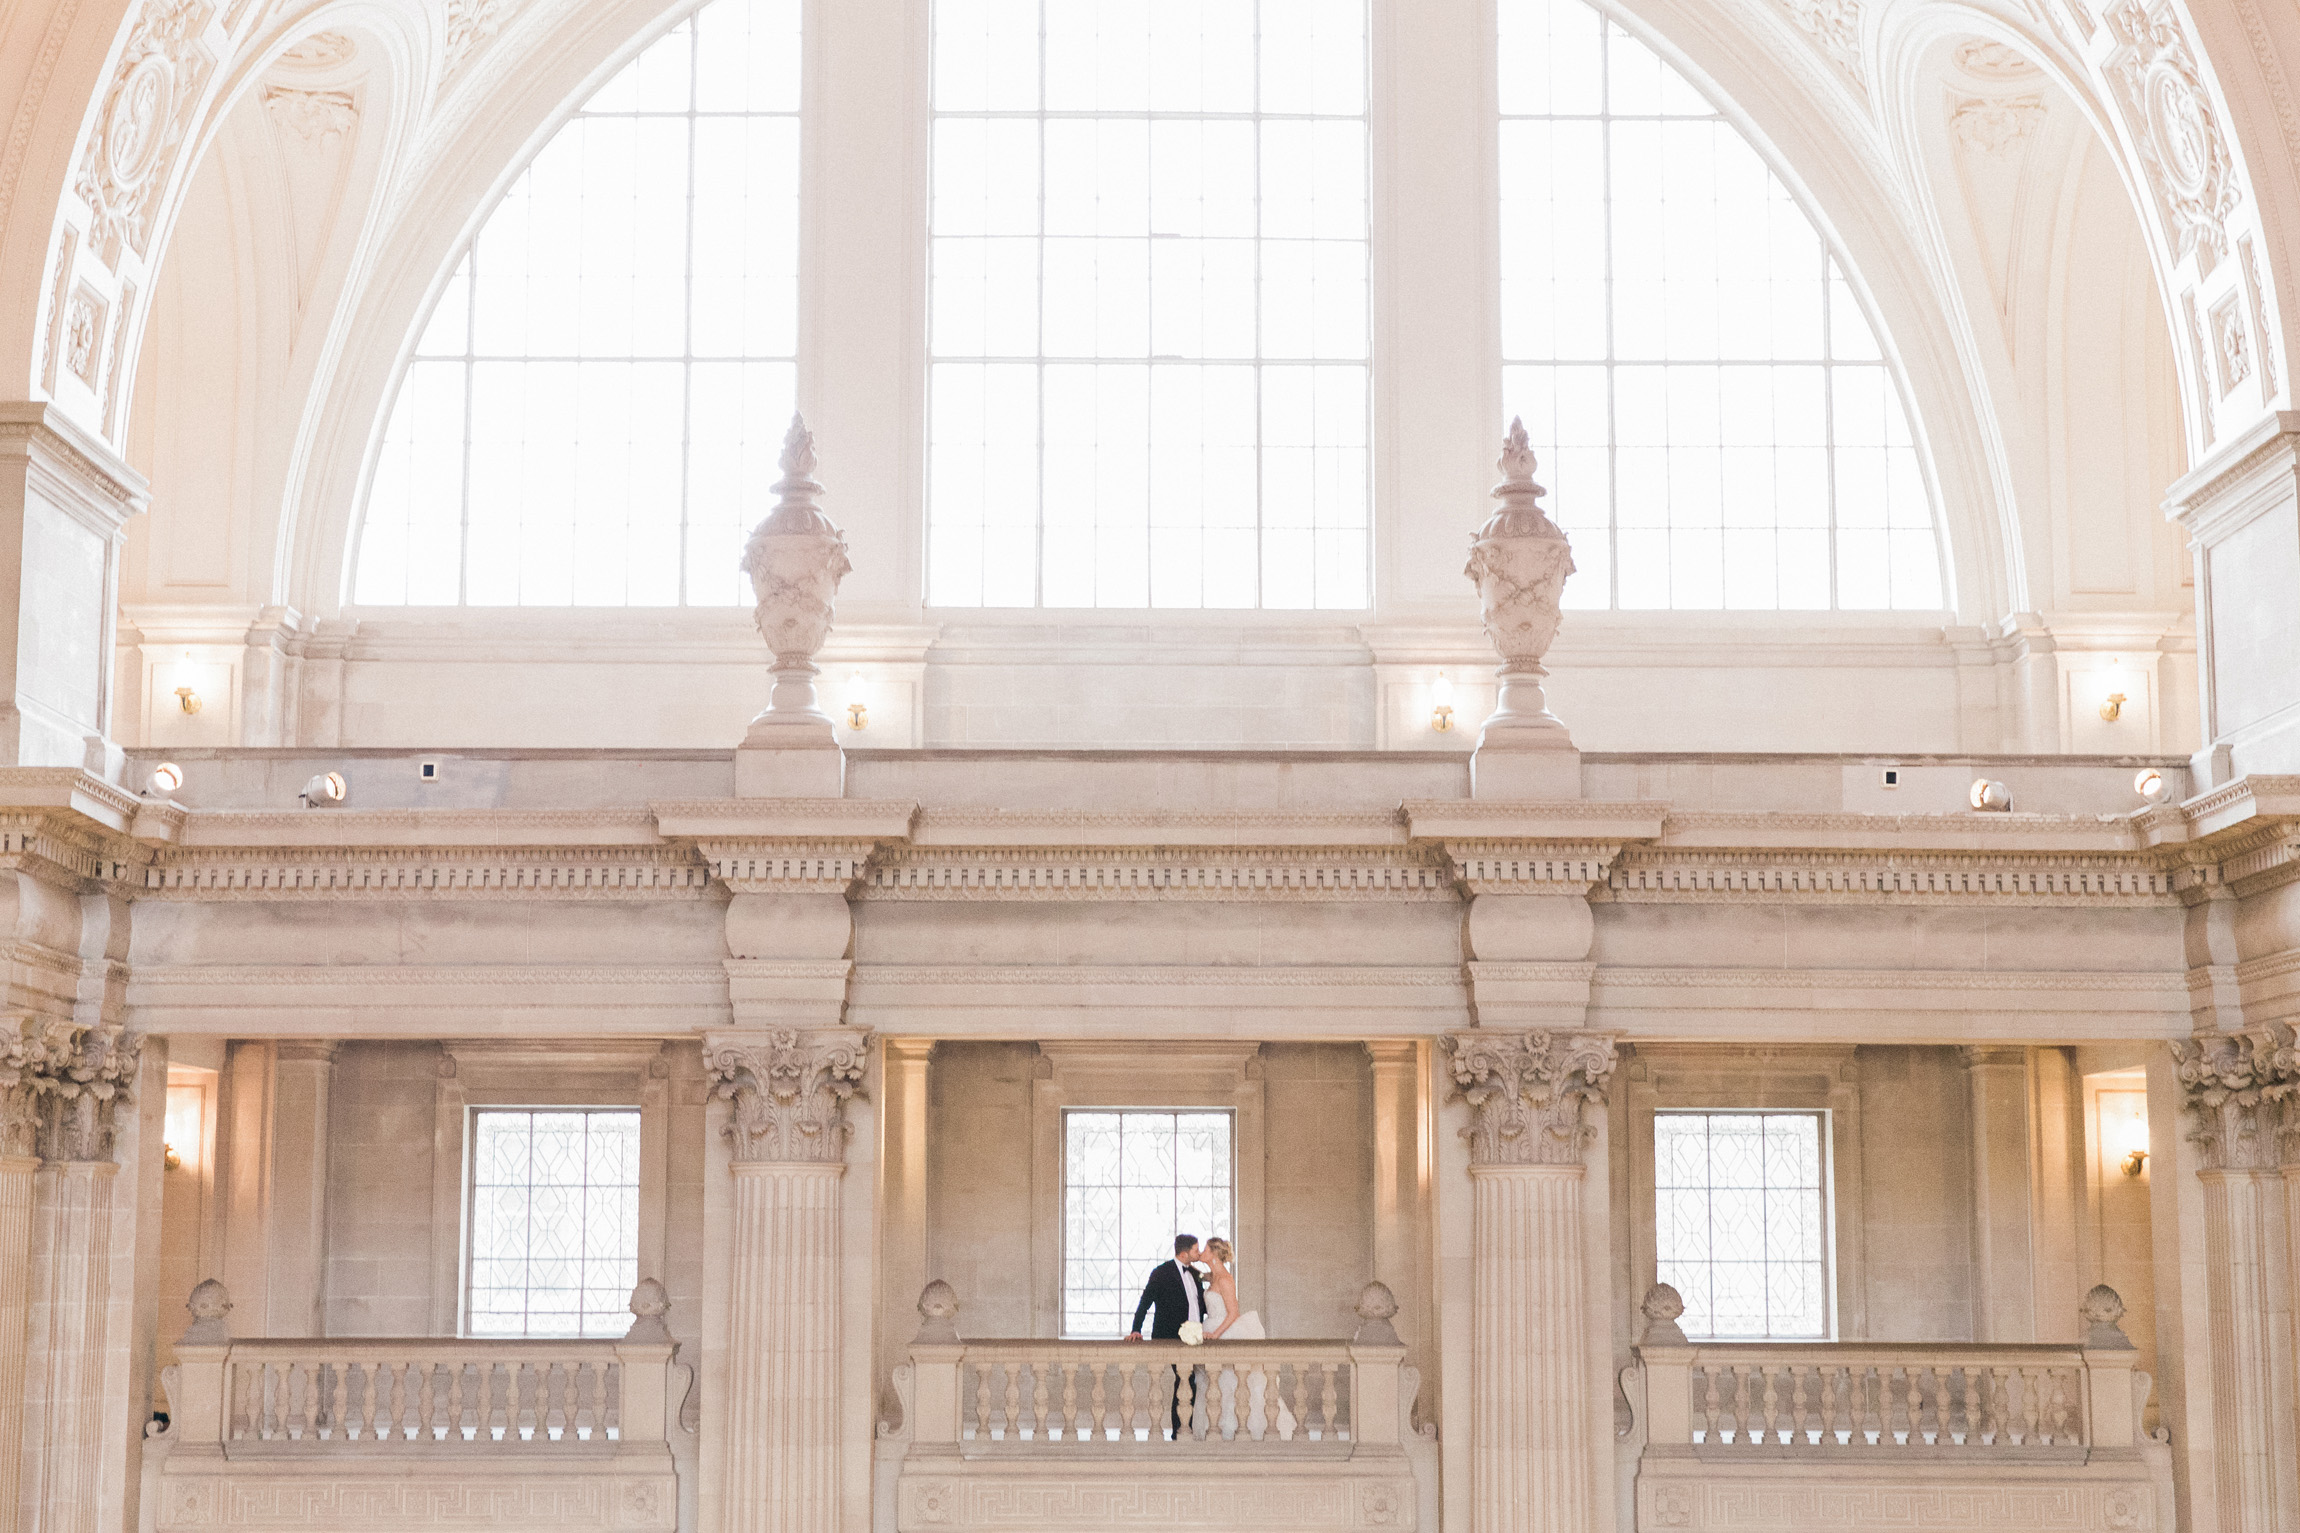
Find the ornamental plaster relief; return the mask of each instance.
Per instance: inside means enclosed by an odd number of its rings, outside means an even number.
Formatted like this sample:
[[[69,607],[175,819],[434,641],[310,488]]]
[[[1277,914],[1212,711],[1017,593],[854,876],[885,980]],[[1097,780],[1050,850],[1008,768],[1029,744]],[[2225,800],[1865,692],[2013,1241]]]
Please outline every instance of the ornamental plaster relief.
[[[704,1061],[716,1097],[731,1102],[733,1111],[722,1130],[739,1162],[794,1164],[842,1164],[852,1127],[845,1117],[845,1103],[860,1092],[868,1057],[869,1034],[854,1029],[774,1030],[709,1035],[705,1042]]]
[[[1471,1165],[1579,1165],[1596,1127],[1585,1120],[1585,1107],[1602,1102],[1619,1055],[1611,1035],[1573,1032],[1475,1033],[1450,1034],[1444,1041],[1457,1094],[1471,1106],[1475,1121],[1459,1131],[1471,1147]]]
[[[117,270],[122,246],[141,258],[148,254],[159,208],[169,189],[170,176],[200,106],[206,84],[223,51],[220,35],[211,32],[218,10],[206,0],[148,0],[129,35],[101,109],[98,128],[86,146],[73,182],[73,190],[89,211],[89,245],[107,268]]]
[[[2104,72],[2137,150],[2164,223],[2174,262],[2196,254],[2202,274],[2231,252],[2227,222],[2243,194],[2224,127],[2219,120],[2181,22],[2171,5],[2149,6],[2145,0],[2115,0],[2102,15],[2118,43],[2104,62]]]
[[[1772,0],[1778,10],[1808,36],[1856,91],[1866,98],[1861,42],[1862,10],[1859,0]]]

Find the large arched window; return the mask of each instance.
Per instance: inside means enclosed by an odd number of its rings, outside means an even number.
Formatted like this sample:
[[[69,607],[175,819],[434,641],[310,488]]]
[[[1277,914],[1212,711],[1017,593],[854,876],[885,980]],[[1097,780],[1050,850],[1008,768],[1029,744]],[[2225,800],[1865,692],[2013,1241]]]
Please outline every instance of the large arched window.
[[[1365,0],[1162,0],[1155,4],[1088,4],[1073,0],[934,0],[930,338],[928,602],[953,607],[1362,608],[1368,590],[1367,8]]]
[[[583,605],[709,605],[747,602],[738,563],[746,527],[764,513],[778,445],[792,413],[795,370],[799,67],[798,0],[716,0],[641,53],[556,133],[489,216],[438,303],[400,384],[370,489],[352,588],[358,604]]]
[[[1738,130],[1655,52],[1580,0],[1500,0],[1504,396],[1547,452],[1552,513],[1572,536],[1579,573],[1565,588],[1568,607],[1940,609],[1944,596],[1934,516],[1892,367],[1825,237]]]

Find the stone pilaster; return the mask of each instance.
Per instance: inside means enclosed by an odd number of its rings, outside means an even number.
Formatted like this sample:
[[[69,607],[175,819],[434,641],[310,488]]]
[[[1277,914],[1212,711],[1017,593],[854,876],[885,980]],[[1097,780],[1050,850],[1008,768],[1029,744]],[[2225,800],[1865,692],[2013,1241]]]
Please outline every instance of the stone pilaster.
[[[774,1029],[707,1037],[704,1056],[716,1092],[732,1109],[723,1129],[732,1153],[724,1404],[726,1423],[719,1503],[721,1526],[729,1533],[835,1533],[844,1519],[841,1450],[844,1401],[842,1186],[849,1126],[844,1107],[861,1087],[870,1039],[861,1031]]]
[[[2188,1138],[2199,1152],[2203,1187],[2211,1372],[2207,1386],[2214,1418],[2216,1498],[2223,1533],[2269,1533],[2293,1526],[2300,1501],[2300,1456],[2290,1431],[2296,1405],[2291,1250],[2296,1161],[2300,1163],[2300,1053],[2291,1030],[2273,1026],[2259,1031],[2214,1035],[2172,1046],[2190,1122]]]
[[[55,1062],[50,1032],[39,1019],[21,1016],[0,1030],[0,1520],[11,1516],[21,1502],[27,1345],[32,1283],[32,1250],[40,1109],[38,1082],[43,1069]]]
[[[1610,1522],[1611,1489],[1596,1473],[1602,1371],[1592,1365],[1591,1333],[1603,1330],[1592,1311],[1584,1208],[1585,1154],[1598,1128],[1588,1109],[1601,1101],[1617,1055],[1610,1037],[1583,1033],[1488,1033],[1481,1031],[1448,1037],[1454,1083],[1475,1116],[1462,1133],[1471,1151],[1473,1307],[1471,1528],[1477,1533],[1582,1533]]]
[[[1967,1046],[1959,1051],[1967,1079],[1972,1184],[1971,1215],[1974,1280],[1974,1340],[1990,1343],[2026,1343],[2038,1341],[2034,1283],[2029,1057],[2025,1046]]]
[[[119,1169],[113,1158],[114,1115],[129,1098],[139,1062],[140,1041],[110,1028],[74,1029],[69,1043],[49,1051],[30,1082],[38,1104],[37,1146],[41,1157],[32,1199],[30,1285],[24,1366],[24,1450],[18,1489],[18,1526],[25,1533],[91,1533],[99,1526],[99,1483],[106,1457],[104,1422],[108,1312],[111,1306],[113,1197]]]

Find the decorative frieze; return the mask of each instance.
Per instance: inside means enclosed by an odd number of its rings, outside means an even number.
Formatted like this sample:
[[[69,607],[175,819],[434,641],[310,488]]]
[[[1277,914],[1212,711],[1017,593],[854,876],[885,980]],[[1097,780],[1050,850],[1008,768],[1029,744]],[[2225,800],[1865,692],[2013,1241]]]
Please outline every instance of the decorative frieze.
[[[773,1029],[755,1033],[712,1035],[705,1042],[705,1064],[716,1095],[732,1103],[732,1117],[724,1129],[738,1162],[842,1164],[851,1127],[845,1117],[845,1103],[861,1090],[870,1035],[857,1029]]]
[[[1794,851],[1745,851],[1633,847],[1609,870],[1595,899],[1625,903],[1761,898],[1769,901],[1890,903],[1952,899],[2015,899],[2034,904],[2177,904],[2177,875],[2160,857],[2138,853],[2059,854],[2006,852]]]
[[[1478,1033],[1450,1034],[1445,1041],[1457,1092],[1475,1111],[1475,1122],[1461,1132],[1471,1145],[1473,1165],[1578,1165],[1595,1128],[1584,1120],[1586,1105],[1603,1100],[1617,1056],[1611,1035],[1573,1032]]]
[[[508,848],[457,853],[417,847],[406,849],[357,849],[298,856],[257,849],[164,849],[140,872],[143,896],[200,900],[262,900],[416,896],[448,898],[699,898],[709,893],[714,871],[685,849]]]
[[[1093,848],[1034,850],[1021,856],[980,849],[905,848],[886,853],[871,866],[858,891],[860,898],[882,900],[1211,899],[1341,899],[1365,897],[1411,900],[1455,900],[1454,872],[1442,856],[1423,848],[1244,848],[1237,849]]]
[[[2271,1169],[2279,1165],[2300,1165],[2300,1047],[2291,1028],[2273,1024],[2261,1030],[2215,1035],[2171,1044],[2186,1107],[2192,1118],[2187,1137],[2199,1148],[2206,1169]]]

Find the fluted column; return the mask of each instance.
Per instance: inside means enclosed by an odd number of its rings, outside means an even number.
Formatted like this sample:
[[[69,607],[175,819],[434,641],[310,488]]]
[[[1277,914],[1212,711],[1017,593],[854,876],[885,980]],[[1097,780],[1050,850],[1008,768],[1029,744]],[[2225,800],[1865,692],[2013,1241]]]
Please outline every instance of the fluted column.
[[[2279,1166],[2289,1108],[2284,1100],[2300,1085],[2300,1053],[2289,1030],[2275,1027],[2257,1032],[2217,1035],[2173,1045],[2190,1120],[2188,1138],[2201,1152],[2211,1371],[2207,1386],[2214,1423],[2216,1496],[2221,1533],[2278,1533],[2300,1523],[2300,1468],[2289,1426],[2295,1409],[2292,1274],[2288,1264],[2290,1180]]]
[[[849,1029],[784,1029],[711,1036],[705,1054],[716,1092],[732,1109],[724,1130],[732,1149],[726,1387],[727,1432],[720,1506],[727,1533],[836,1533],[842,1519],[842,1183],[849,1126],[843,1109],[862,1081],[868,1035]]]
[[[1584,1152],[1594,1132],[1585,1109],[1601,1099],[1615,1059],[1611,1038],[1584,1033],[1479,1033],[1448,1038],[1454,1081],[1476,1116],[1462,1132],[1471,1148],[1473,1307],[1471,1525],[1476,1533],[1587,1533],[1596,1525],[1602,1488],[1595,1477],[1595,1381],[1588,1357],[1593,1316],[1586,1273]]]
[[[37,1169],[38,1077],[47,1060],[46,1036],[38,1019],[25,1017],[8,1026],[0,1039],[0,1528],[15,1528],[15,1513],[21,1501],[27,1342],[32,1289],[32,1237]]]
[[[93,1533],[98,1526],[99,1478],[104,1468],[105,1359],[111,1287],[113,1197],[119,1168],[112,1158],[115,1109],[128,1100],[138,1064],[139,1040],[107,1027],[76,1033],[40,1070],[33,1084],[39,1111],[38,1146],[42,1159],[32,1183],[30,1286],[25,1353],[23,1456],[19,1473],[18,1526],[22,1533]]]

